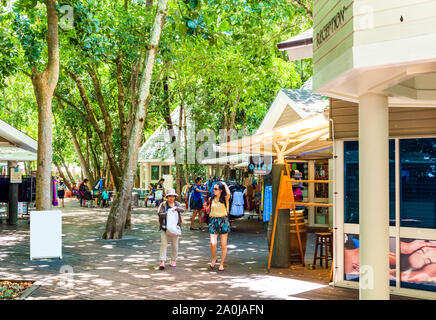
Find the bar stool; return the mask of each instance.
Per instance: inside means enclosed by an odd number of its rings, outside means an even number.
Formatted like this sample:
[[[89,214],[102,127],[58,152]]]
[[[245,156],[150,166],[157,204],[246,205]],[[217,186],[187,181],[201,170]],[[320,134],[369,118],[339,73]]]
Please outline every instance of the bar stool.
[[[325,260],[326,268],[328,268],[328,262],[329,260],[333,260],[333,234],[330,232],[326,232],[324,233],[315,233],[316,237],[315,252],[314,257],[313,264],[315,267],[317,259],[318,260],[320,260],[320,265],[322,268],[323,264],[323,260]],[[319,250],[318,252],[318,248],[319,246]]]

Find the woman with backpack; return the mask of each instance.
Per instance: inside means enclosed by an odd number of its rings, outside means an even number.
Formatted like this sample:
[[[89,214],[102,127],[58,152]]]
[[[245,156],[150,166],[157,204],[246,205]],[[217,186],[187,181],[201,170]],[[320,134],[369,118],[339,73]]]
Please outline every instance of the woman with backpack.
[[[174,199],[178,196],[173,188],[168,188],[166,196],[166,201],[162,202],[158,209],[161,237],[160,256],[160,263],[159,269],[161,270],[165,269],[165,264],[167,257],[168,240],[171,240],[172,252],[172,258],[170,264],[171,267],[176,267],[176,261],[178,254],[178,244],[181,233],[182,220],[181,213],[185,211],[181,204]]]
[[[224,271],[224,264],[227,253],[227,244],[228,234],[230,231],[230,224],[228,215],[229,213],[229,200],[231,195],[228,186],[223,182],[217,182],[213,188],[213,194],[209,218],[210,247],[212,257],[212,261],[209,268],[214,269],[217,261],[217,245],[218,235],[220,236],[221,248],[221,259],[218,271]]]

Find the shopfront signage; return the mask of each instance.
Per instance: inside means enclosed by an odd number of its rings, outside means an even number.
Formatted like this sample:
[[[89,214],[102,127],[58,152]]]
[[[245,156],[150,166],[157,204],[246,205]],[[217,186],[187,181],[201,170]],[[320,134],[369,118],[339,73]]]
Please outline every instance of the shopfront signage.
[[[20,173],[18,168],[11,168],[10,173],[10,183],[13,184],[21,184],[22,182],[22,177],[21,173]]]
[[[272,168],[272,157],[270,156],[251,156],[250,159],[249,163],[248,172],[252,174],[263,175],[269,174],[271,172]]]
[[[316,41],[317,47],[318,47],[335,32],[339,29],[339,27],[343,25],[345,21],[345,13],[348,7],[344,6],[333,16],[333,18],[326,23],[321,29],[320,31],[316,33]]]

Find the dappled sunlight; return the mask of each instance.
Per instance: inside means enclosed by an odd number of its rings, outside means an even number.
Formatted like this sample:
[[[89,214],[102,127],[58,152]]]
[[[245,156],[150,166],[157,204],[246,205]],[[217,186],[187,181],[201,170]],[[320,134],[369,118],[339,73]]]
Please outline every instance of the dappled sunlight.
[[[270,276],[254,276],[249,279],[244,278],[240,279],[231,278],[231,287],[234,288],[242,287],[257,292],[258,297],[285,299],[289,299],[291,295],[296,295],[301,293],[326,287],[326,285],[322,285],[306,281]]]
[[[210,299],[290,299],[297,294],[321,288],[325,286],[301,280],[289,279],[290,275],[275,276],[267,273],[266,268],[268,253],[266,241],[266,232],[260,223],[252,220],[236,221],[231,223],[237,228],[229,234],[228,255],[224,272],[210,269],[209,231],[189,230],[189,214],[184,215],[183,233],[179,243],[179,256],[176,268],[170,267],[168,260],[166,269],[162,271],[158,270],[159,261],[160,233],[158,229],[158,221],[155,208],[136,208],[132,215],[132,230],[126,230],[123,239],[113,240],[101,240],[109,209],[97,209],[77,208],[77,203],[69,199],[63,211],[63,259],[47,259],[30,261],[29,256],[29,234],[27,221],[21,221],[16,230],[0,226],[0,278],[36,280],[37,288],[28,299],[184,299],[189,300]],[[65,275],[60,271],[62,266],[70,266],[73,272]],[[72,280],[72,287],[67,286]]]

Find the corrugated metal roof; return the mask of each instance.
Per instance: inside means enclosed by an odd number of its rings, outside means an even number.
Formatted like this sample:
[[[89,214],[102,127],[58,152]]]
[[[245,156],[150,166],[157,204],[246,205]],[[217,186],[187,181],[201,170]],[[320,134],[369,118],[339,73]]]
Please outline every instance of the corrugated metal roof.
[[[36,140],[33,139],[27,135],[13,127],[4,121],[0,120],[0,137],[9,142],[13,145],[26,150],[32,152],[36,153],[38,144]]]
[[[289,48],[303,46],[307,45],[311,45],[313,42],[313,28],[311,28],[304,32],[285,41],[277,44],[278,49],[281,50],[285,50]]]
[[[166,160],[167,159],[174,159],[172,146],[170,142],[169,132],[166,123],[163,123],[147,140],[144,144],[140,149],[138,157],[138,160],[141,161],[156,159]],[[174,132],[177,138],[179,135],[179,120],[181,107],[176,107],[171,114],[172,122],[174,126]],[[194,126],[193,121],[190,120],[189,111],[190,110],[186,110],[187,116],[187,131],[194,130]],[[180,148],[184,148],[185,144],[184,132],[183,127],[180,133],[180,143],[178,140],[176,143]]]
[[[322,111],[329,105],[328,99],[320,95],[313,94],[311,90],[295,89],[281,89],[292,101],[291,107],[299,113],[303,118],[317,114],[324,112]]]

